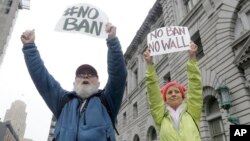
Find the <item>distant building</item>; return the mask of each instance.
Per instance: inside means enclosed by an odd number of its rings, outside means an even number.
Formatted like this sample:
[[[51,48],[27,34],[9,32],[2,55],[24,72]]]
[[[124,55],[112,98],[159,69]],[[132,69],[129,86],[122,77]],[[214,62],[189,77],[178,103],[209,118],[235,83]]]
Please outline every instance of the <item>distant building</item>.
[[[2,63],[6,48],[7,48],[11,33],[12,33],[13,26],[15,25],[15,21],[17,17],[18,10],[21,9],[29,9],[30,5],[29,7],[30,1],[28,0],[0,0],[0,68]]]
[[[5,122],[1,122],[0,120],[0,141],[20,141],[15,131],[12,126],[10,121]]]
[[[26,125],[26,121],[27,113],[25,112],[26,106],[27,105],[23,102],[19,100],[16,100],[16,101],[12,103],[11,108],[7,110],[5,116],[4,121],[10,121],[13,128],[18,136],[20,140],[23,139],[25,131]]]
[[[28,9],[29,11],[30,7],[30,0],[20,0],[20,9]]]
[[[147,101],[147,91],[145,85],[145,73],[147,66],[142,54],[147,48],[147,35],[156,29],[169,26],[183,26],[188,27],[191,38],[198,46],[197,60],[202,73],[203,95],[203,107],[200,126],[201,141],[229,141],[229,128],[231,124],[243,124],[250,125],[250,29],[250,0],[156,0],[148,14],[125,53],[125,57],[128,73],[126,89],[118,116],[117,125],[120,135],[116,137],[118,141],[159,141],[159,132],[153,120]],[[173,80],[187,86],[187,75],[185,69],[185,64],[188,58],[187,50],[180,52],[153,56],[154,64],[158,77],[160,87]],[[223,89],[225,85],[229,89]],[[222,94],[221,90],[225,90]]]
[[[53,116],[51,121],[50,128],[49,132],[48,139],[47,141],[52,141],[53,139],[55,128],[56,123],[56,119],[55,116]]]

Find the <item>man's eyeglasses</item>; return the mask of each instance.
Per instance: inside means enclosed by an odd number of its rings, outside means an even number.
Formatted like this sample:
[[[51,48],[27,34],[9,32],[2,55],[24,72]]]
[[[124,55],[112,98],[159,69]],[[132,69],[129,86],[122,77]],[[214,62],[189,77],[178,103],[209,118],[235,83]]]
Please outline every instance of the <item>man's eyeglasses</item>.
[[[88,78],[97,77],[95,75],[91,74],[80,74],[76,75],[76,77],[83,78]]]

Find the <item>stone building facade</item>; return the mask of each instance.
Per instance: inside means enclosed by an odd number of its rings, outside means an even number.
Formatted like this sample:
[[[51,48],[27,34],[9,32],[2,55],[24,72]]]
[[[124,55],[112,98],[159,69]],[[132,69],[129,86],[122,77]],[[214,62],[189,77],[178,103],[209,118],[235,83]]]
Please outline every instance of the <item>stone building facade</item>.
[[[18,8],[20,1],[18,0],[1,0],[0,3],[0,66],[1,64],[4,56],[8,41],[10,37],[10,33],[12,32],[13,24],[14,23],[15,23],[16,14],[18,10]]]
[[[4,54],[5,56],[5,51],[8,45],[9,40],[11,36],[12,31],[15,24],[16,19],[18,14],[19,9],[29,9],[30,1],[31,0],[0,0],[0,67],[1,65],[3,60]]]
[[[26,105],[23,101],[19,100],[15,100],[11,105],[11,108],[7,110],[6,111],[4,119],[5,122],[9,121],[11,124],[13,128],[18,136],[19,140],[22,140],[24,137],[26,126],[26,120],[27,114],[25,110],[26,110]]]
[[[128,73],[127,83],[122,105],[117,120],[117,125],[120,135],[116,137],[118,141],[159,141],[159,133],[151,116],[146,95],[145,78],[146,64],[143,58],[143,53],[147,47],[147,34],[152,31],[158,28],[168,26],[184,26],[188,27],[191,38],[199,47],[197,56],[200,69],[202,74],[203,92],[203,107],[200,128],[202,141],[229,141],[229,128],[231,124],[250,124],[250,50],[250,0],[156,0],[133,40],[125,53],[125,57],[127,65]],[[187,75],[185,69],[185,64],[188,58],[188,54],[185,50],[181,52],[154,56],[154,63],[159,79],[160,88],[167,82],[174,80],[182,84],[187,86]],[[224,86],[228,88],[228,95],[221,97],[222,93],[219,91]]]
[[[16,133],[12,126],[10,121],[5,122],[1,122],[0,120],[0,141],[20,141],[17,134]]]

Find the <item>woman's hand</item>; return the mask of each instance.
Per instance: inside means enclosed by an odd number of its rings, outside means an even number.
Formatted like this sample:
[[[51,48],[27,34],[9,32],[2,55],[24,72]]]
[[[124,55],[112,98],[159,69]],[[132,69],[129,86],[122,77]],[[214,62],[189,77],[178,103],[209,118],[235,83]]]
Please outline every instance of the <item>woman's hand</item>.
[[[151,64],[153,64],[153,59],[151,55],[150,57],[150,51],[148,48],[143,54],[144,58],[148,65]]]

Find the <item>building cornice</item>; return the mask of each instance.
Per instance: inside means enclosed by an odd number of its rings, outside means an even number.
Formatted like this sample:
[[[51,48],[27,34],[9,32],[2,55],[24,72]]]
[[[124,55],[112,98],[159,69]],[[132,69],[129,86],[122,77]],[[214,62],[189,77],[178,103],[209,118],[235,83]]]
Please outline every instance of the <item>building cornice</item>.
[[[143,40],[146,36],[147,34],[150,30],[151,25],[155,23],[162,13],[162,7],[160,3],[160,0],[157,0],[149,12],[143,23],[137,32],[131,43],[127,49],[124,55],[126,62],[131,59],[135,51],[137,50],[138,46]]]

